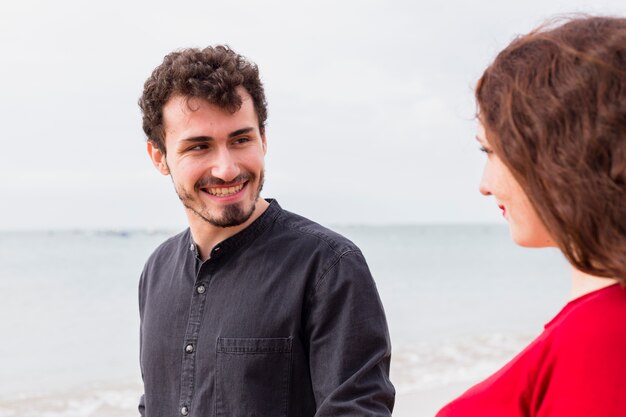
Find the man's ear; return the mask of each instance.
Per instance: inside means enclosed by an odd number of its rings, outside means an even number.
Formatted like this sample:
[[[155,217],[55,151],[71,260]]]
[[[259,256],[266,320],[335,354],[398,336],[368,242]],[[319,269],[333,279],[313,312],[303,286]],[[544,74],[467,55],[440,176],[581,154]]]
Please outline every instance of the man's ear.
[[[168,166],[166,162],[166,157],[164,153],[160,149],[159,150],[151,140],[147,140],[147,151],[154,165],[157,169],[160,172],[164,175],[169,175],[170,173]]]
[[[267,151],[267,145],[265,133],[264,132],[261,136],[262,140],[262,146],[264,154],[265,155]]]

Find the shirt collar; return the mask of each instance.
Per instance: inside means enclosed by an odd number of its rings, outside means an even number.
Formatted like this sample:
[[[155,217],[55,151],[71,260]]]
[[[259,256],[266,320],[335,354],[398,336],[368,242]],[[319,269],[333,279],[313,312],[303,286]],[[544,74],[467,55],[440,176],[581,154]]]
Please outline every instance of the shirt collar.
[[[269,204],[268,208],[253,222],[249,226],[232,236],[217,244],[213,249],[209,258],[213,258],[220,254],[230,252],[254,240],[266,230],[274,221],[283,210],[275,199],[265,199]],[[198,248],[192,236],[189,232],[189,247],[195,258],[200,259],[200,256]]]

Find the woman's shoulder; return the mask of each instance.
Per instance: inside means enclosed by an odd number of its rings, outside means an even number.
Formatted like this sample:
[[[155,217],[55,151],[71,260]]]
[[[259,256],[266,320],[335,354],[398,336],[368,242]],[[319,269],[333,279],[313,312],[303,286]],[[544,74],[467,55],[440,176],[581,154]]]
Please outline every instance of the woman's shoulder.
[[[626,288],[620,284],[614,284],[595,291],[588,293],[569,302],[553,320],[547,324],[545,328],[563,337],[580,335],[582,330],[597,333],[618,329],[622,334],[626,323]]]
[[[555,411],[552,415],[574,416],[583,415],[606,416],[626,415],[626,402],[615,401],[619,398],[626,398],[626,354],[626,289],[618,285],[613,285],[588,294],[570,302],[546,329],[547,339],[545,360],[538,369],[537,380],[539,389],[535,398],[536,409],[542,408]]]
[[[574,349],[578,346],[594,345],[608,343],[626,345],[626,287],[619,284],[614,284],[584,295],[568,303],[563,309],[546,327],[555,343],[567,343],[564,347],[568,350]]]

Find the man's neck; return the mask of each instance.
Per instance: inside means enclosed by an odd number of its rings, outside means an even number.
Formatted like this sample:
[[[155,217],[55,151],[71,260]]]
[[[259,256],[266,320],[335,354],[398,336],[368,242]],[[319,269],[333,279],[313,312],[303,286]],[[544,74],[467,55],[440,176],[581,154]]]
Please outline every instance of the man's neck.
[[[211,252],[216,245],[234,235],[245,229],[264,213],[269,206],[267,201],[260,197],[256,203],[255,210],[247,221],[239,225],[225,228],[212,225],[189,210],[186,211],[193,240],[196,245],[202,261],[208,260]]]

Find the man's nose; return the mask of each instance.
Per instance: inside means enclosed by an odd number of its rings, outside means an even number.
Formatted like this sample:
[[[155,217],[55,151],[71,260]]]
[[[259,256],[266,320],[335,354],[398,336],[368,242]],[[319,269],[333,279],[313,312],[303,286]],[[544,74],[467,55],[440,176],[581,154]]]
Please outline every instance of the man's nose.
[[[219,151],[211,169],[211,175],[224,181],[225,182],[229,182],[236,178],[240,174],[240,170],[238,165],[229,149],[224,149]]]

